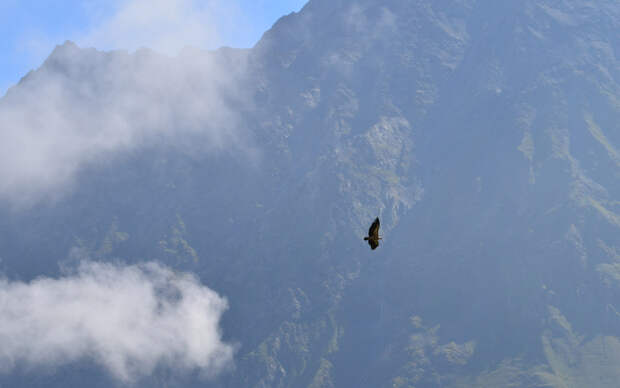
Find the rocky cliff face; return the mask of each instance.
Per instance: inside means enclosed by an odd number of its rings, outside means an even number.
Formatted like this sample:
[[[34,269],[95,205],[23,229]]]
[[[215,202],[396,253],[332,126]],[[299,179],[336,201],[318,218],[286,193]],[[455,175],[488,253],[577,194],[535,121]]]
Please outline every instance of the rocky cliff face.
[[[620,230],[620,69],[618,65],[620,6],[612,1],[582,1],[368,0],[346,1],[311,0],[301,11],[281,18],[251,51],[225,50],[201,54],[223,67],[239,69],[228,82],[244,94],[232,93],[226,105],[246,141],[243,152],[205,152],[170,141],[152,142],[80,170],[75,189],[55,202],[16,212],[7,210],[1,221],[0,254],[7,272],[26,277],[50,271],[76,247],[98,260],[157,260],[198,274],[204,283],[227,297],[231,307],[222,324],[227,339],[240,343],[234,370],[213,381],[183,380],[184,386],[327,387],[615,386],[620,358],[619,270]],[[76,63],[50,61],[11,92],[37,87],[36,76],[75,69]],[[384,241],[372,254],[361,238],[376,215],[381,216]],[[69,76],[77,86],[103,76],[100,70],[88,68],[86,74]],[[58,376],[60,385],[74,384],[91,370],[80,372],[65,371]],[[77,49],[85,58],[114,56]],[[166,382],[166,374],[158,374],[143,384]],[[12,375],[2,378],[23,383],[24,377]]]

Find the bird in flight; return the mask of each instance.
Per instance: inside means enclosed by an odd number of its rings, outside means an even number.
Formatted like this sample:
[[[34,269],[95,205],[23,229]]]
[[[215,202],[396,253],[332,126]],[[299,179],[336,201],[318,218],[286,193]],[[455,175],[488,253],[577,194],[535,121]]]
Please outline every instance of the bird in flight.
[[[372,224],[369,229],[368,236],[363,238],[366,242],[367,240],[372,250],[376,249],[379,245],[379,240],[383,239],[379,236],[380,222],[378,217],[377,217]]]

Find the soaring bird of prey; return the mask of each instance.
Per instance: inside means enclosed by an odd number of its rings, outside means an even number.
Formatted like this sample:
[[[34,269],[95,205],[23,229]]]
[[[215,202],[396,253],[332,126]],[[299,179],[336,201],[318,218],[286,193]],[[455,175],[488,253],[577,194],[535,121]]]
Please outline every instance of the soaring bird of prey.
[[[373,251],[375,249],[379,246],[379,240],[383,239],[379,236],[380,222],[378,217],[377,217],[369,228],[368,237],[364,237],[364,240],[367,241]]]

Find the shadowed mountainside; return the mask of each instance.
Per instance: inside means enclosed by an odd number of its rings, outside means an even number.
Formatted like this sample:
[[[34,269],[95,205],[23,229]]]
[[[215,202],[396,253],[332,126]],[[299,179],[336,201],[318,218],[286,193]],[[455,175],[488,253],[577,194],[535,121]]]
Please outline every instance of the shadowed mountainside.
[[[81,169],[74,190],[54,203],[41,203],[28,210],[1,210],[0,264],[9,276],[26,278],[58,271],[58,265],[85,256],[101,260],[139,261],[153,258],[198,275],[204,283],[229,299],[230,307],[223,320],[224,339],[240,343],[234,370],[207,382],[194,376],[172,378],[163,371],[141,383],[147,386],[164,382],[181,386],[256,387],[363,387],[614,386],[620,377],[620,133],[619,4],[613,1],[562,0],[493,2],[470,0],[367,0],[345,1],[312,0],[299,12],[281,18],[252,50],[225,49],[201,54],[243,72],[234,74],[236,86],[244,90],[244,98],[233,99],[239,125],[249,139],[246,151],[201,152],[167,141],[150,143]],[[104,75],[109,62],[99,61],[85,73],[73,72],[80,64],[53,61],[53,57],[11,90],[0,104],[7,104],[23,88],[37,88],[37,74],[64,72],[74,85],[88,85]],[[384,241],[373,253],[361,239],[376,215],[381,217]],[[89,367],[52,373],[59,386],[73,386],[95,372]],[[0,377],[0,383],[49,387],[49,378],[16,373]],[[84,58],[113,55],[63,46],[57,50],[78,50]],[[100,386],[111,384],[103,375]]]

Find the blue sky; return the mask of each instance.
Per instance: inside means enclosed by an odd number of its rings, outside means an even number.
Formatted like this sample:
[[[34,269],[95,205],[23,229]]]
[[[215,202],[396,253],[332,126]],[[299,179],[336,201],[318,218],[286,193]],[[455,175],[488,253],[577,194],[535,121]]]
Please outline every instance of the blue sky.
[[[0,5],[0,78],[0,96],[30,70],[38,67],[56,45],[70,39],[82,46],[93,46],[100,49],[134,49],[140,46],[157,47],[157,43],[173,52],[188,37],[187,44],[209,48],[215,48],[221,46],[252,47],[263,33],[281,16],[302,9],[307,0],[151,0],[165,7],[176,3],[176,20],[162,20],[162,15],[150,15],[151,19],[143,20],[141,14],[145,13],[145,0],[68,0],[64,1],[44,0],[1,0]],[[176,33],[178,25],[185,29],[184,34],[177,34],[172,41],[163,42],[168,30]],[[162,28],[160,33],[156,30],[158,25],[166,25],[168,29]],[[152,35],[160,41],[149,41]],[[198,27],[204,27],[204,31],[196,32]],[[185,22],[188,16],[194,20]],[[136,25],[128,25],[135,21]]]

